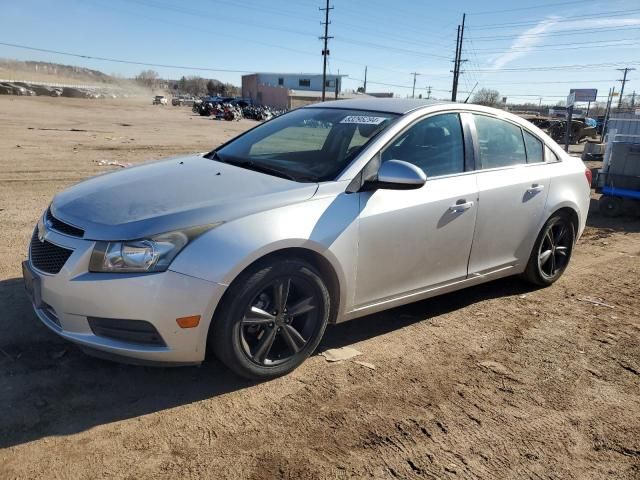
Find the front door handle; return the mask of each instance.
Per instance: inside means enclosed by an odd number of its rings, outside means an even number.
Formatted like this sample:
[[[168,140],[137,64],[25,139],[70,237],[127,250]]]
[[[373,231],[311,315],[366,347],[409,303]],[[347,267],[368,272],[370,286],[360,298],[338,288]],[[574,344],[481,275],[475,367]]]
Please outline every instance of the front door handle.
[[[544,185],[537,184],[533,184],[527,191],[528,193],[532,194],[540,192],[544,190]]]
[[[472,201],[466,202],[465,200],[461,200],[456,203],[456,204],[449,207],[449,210],[454,213],[459,213],[469,209],[473,206],[474,202]]]

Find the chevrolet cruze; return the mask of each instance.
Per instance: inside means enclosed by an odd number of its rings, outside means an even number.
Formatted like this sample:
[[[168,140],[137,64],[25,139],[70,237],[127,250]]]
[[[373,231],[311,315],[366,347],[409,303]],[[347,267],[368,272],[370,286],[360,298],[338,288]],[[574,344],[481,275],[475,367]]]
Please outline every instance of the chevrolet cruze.
[[[471,105],[399,99],[361,99],[329,102],[298,109],[256,127],[208,153],[167,159],[92,178],[56,195],[35,228],[23,270],[25,285],[38,318],[50,329],[96,356],[141,364],[184,365],[201,363],[209,349],[234,372],[249,378],[266,379],[290,372],[316,349],[327,325],[514,274],[542,287],[554,283],[567,268],[575,243],[585,226],[589,202],[590,171],[531,123],[503,111]]]

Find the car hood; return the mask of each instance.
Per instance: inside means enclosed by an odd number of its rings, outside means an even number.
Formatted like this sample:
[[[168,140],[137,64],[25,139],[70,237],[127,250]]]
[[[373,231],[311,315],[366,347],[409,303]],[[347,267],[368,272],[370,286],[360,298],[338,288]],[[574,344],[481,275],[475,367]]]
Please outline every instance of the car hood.
[[[199,154],[148,163],[95,177],[74,186],[56,195],[50,208],[55,218],[86,230],[84,238],[95,240],[127,240],[143,238],[156,234],[189,227],[231,220],[257,212],[307,200],[313,196],[319,186],[315,183],[300,183],[208,159]]]

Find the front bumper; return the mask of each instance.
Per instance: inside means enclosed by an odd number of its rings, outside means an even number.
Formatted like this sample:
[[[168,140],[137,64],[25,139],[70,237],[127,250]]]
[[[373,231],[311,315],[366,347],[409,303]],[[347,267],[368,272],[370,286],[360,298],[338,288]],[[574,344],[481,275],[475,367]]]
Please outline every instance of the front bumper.
[[[33,305],[36,315],[49,328],[60,336],[85,348],[88,352],[115,359],[130,359],[132,363],[171,364],[196,364],[204,361],[208,330],[214,310],[224,291],[225,286],[169,270],[164,272],[145,274],[88,273],[88,264],[94,242],[60,234],[53,230],[47,230],[46,241],[74,250],[60,271],[54,275],[37,270],[29,258],[29,267],[38,277],[38,296]],[[141,320],[151,323],[163,340],[163,345],[150,345],[119,340],[94,334],[89,323],[88,317],[124,320]],[[202,318],[196,328],[180,328],[176,322],[177,318],[199,314]]]

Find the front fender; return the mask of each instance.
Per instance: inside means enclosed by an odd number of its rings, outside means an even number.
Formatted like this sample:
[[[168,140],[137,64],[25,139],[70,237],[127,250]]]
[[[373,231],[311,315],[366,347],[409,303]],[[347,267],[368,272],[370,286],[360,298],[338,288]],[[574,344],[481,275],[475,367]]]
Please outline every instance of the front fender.
[[[346,293],[355,291],[351,287],[355,281],[355,265],[357,254],[357,222],[359,210],[358,195],[342,193],[335,196],[316,198],[300,203],[257,213],[224,224],[202,235],[184,249],[171,265],[170,270],[227,286],[244,270],[255,261],[271,253],[288,248],[303,248],[323,256],[333,267],[339,283],[341,312],[350,307],[353,299]]]

